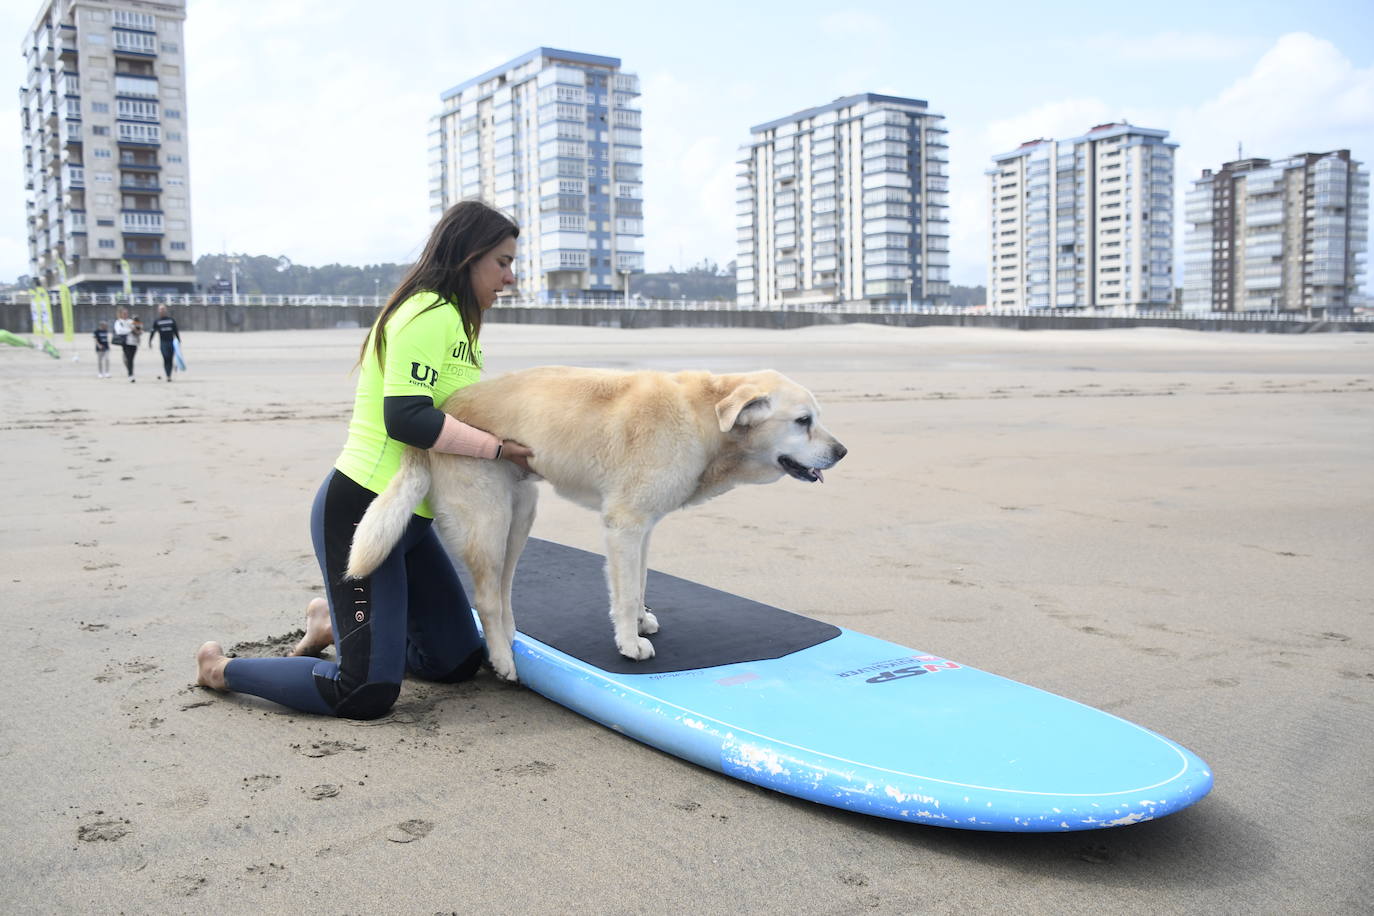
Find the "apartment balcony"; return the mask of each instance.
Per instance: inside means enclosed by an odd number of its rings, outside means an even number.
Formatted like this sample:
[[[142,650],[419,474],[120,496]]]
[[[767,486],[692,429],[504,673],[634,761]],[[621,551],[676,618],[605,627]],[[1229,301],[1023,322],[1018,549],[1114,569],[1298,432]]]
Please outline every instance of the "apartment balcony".
[[[135,211],[123,210],[121,214],[121,223],[122,231],[127,234],[162,234],[164,230],[163,214],[159,211]]]
[[[540,265],[542,270],[546,271],[569,270],[585,270],[588,265],[588,252],[584,250],[552,250],[554,251],[542,251]]]
[[[879,280],[864,282],[864,295],[868,297],[906,296],[908,291],[908,281],[900,280]]]
[[[125,73],[115,73],[115,97],[123,96],[139,98],[158,98],[158,82],[155,76]]]
[[[122,173],[118,190],[125,191],[132,191],[144,193],[161,193],[160,181],[156,175],[146,177],[141,175],[127,174]]]
[[[155,34],[139,31],[127,31],[117,27],[111,30],[112,42],[112,47],[116,55],[131,56],[144,59],[155,59],[157,55],[157,42]]]
[[[120,122],[117,125],[117,142],[122,145],[160,146],[161,138],[160,125],[156,124]]]

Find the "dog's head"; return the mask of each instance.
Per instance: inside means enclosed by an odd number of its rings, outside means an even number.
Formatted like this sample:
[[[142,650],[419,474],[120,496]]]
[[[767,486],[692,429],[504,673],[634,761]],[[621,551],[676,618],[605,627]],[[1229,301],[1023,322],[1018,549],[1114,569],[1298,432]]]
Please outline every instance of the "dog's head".
[[[823,482],[823,472],[845,456],[847,449],[820,424],[820,409],[814,397],[808,390],[775,371],[768,370],[741,375],[733,389],[715,405],[721,431],[735,436],[748,459],[756,468],[759,482],[774,480],[785,474],[806,482]]]

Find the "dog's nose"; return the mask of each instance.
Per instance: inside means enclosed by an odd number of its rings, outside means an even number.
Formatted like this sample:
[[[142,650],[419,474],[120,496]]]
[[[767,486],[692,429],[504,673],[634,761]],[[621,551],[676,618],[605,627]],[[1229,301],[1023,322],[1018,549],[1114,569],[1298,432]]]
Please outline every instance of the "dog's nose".
[[[847,448],[840,443],[836,442],[832,450],[832,463],[838,462],[840,460],[847,454]]]

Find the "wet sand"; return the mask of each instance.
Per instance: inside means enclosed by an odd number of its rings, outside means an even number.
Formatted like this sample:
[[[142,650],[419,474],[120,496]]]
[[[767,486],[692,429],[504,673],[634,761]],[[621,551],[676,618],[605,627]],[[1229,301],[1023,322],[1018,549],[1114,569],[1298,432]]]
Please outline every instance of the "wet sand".
[[[137,383],[99,378],[85,339],[56,361],[33,351],[0,348],[0,463],[7,484],[0,529],[0,610],[6,626],[0,721],[0,905],[6,912],[577,913],[1236,913],[1366,913],[1374,894],[1369,803],[1374,779],[1374,334],[1271,336],[1161,330],[1042,332],[840,326],[787,331],[622,330],[492,325],[484,333],[489,373],[547,363],[649,368],[780,369],[814,390],[850,455],[817,487],[790,481],[739,490],[665,520],[654,535],[653,567],[1036,685],[1131,719],[1186,745],[1213,765],[1217,787],[1197,806],[1158,821],[1107,831],[1053,835],[989,835],[888,822],[784,797],[675,760],[490,675],[454,686],[408,681],[392,715],[375,722],[329,721],[194,687],[194,649],[212,637],[246,655],[285,652],[321,584],[308,538],[308,504],[343,440],[361,330],[185,335],[189,373],[165,384],[155,350],[140,351]],[[599,551],[596,517],[545,492],[534,535]]]

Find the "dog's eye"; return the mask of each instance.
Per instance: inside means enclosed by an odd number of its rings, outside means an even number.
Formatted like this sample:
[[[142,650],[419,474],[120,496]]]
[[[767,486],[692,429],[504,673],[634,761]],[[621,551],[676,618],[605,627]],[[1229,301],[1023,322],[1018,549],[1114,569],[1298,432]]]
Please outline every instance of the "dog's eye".
[[[812,423],[812,417],[808,415],[805,415],[796,419],[796,424],[809,429]]]

